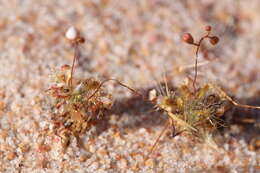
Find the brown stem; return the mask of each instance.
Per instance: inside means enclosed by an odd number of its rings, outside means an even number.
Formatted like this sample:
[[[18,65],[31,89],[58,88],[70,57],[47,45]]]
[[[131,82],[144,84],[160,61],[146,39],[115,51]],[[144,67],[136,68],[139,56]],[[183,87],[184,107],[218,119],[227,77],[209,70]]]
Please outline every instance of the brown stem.
[[[234,105],[238,107],[252,109],[260,109],[260,106],[256,106],[246,105],[238,103],[235,101],[229,96],[220,88],[216,86],[213,87],[216,88],[225,98],[226,96],[226,100],[227,99]]]
[[[198,67],[198,56],[199,50],[203,40],[206,38],[210,38],[209,37],[210,32],[207,33],[207,34],[200,39],[198,43],[193,43],[193,45],[195,45],[197,47],[196,50],[195,67],[195,73],[193,83],[194,93],[196,93],[196,87],[197,73],[198,69],[197,71]]]
[[[145,160],[146,161],[147,161],[149,157],[153,152],[159,141],[162,136],[167,128],[168,128],[169,124],[170,124],[169,121],[166,121],[166,122],[163,129],[162,130],[159,135],[156,139],[156,140],[153,145],[146,157]]]
[[[76,42],[74,45],[74,54],[73,61],[72,65],[70,78],[69,85],[72,90],[73,76],[75,65],[75,63],[78,58],[79,54],[78,45]]]
[[[107,79],[103,81],[102,81],[98,87],[93,93],[93,94],[88,97],[87,100],[91,99],[94,95],[95,97],[95,95],[106,82],[110,81],[114,81],[118,83],[120,85],[128,89],[134,93],[142,97],[144,96],[137,91],[131,88],[126,85],[115,79]]]

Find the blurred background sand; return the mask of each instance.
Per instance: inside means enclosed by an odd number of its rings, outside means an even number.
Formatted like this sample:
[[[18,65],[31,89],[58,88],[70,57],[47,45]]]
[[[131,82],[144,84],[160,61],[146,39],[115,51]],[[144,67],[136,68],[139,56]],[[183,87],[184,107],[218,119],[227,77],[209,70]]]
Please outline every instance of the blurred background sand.
[[[175,86],[179,84],[188,76],[193,76],[193,68],[179,73],[178,68],[194,63],[194,48],[182,42],[181,37],[184,32],[191,32],[197,41],[203,33],[205,25],[212,25],[214,34],[220,37],[220,43],[214,47],[206,43],[200,53],[200,62],[211,61],[199,69],[199,79],[201,83],[211,81],[224,88],[227,93],[243,103],[260,105],[260,21],[260,0],[202,0],[198,1],[178,0],[92,0],[77,1],[65,0],[0,0],[0,162],[0,172],[126,172],[250,172],[256,172],[260,170],[259,143],[259,111],[236,109],[227,116],[231,124],[215,137],[216,143],[197,143],[184,136],[179,136],[173,139],[166,135],[160,142],[158,147],[147,164],[143,164],[144,156],[162,129],[165,115],[158,113],[151,113],[151,106],[133,96],[131,92],[112,83],[106,85],[107,90],[113,92],[116,103],[111,112],[99,126],[93,129],[83,137],[88,152],[78,148],[74,139],[66,154],[60,154],[60,143],[47,135],[51,127],[48,108],[42,100],[46,97],[44,92],[50,85],[51,70],[72,62],[73,51],[64,37],[67,28],[72,25],[77,27],[85,38],[87,42],[81,46],[81,56],[76,68],[76,76],[83,77],[115,78],[136,89],[146,91],[150,88],[155,88],[158,82],[163,82],[163,75],[166,74],[169,83]],[[45,148],[41,151],[42,144]]]

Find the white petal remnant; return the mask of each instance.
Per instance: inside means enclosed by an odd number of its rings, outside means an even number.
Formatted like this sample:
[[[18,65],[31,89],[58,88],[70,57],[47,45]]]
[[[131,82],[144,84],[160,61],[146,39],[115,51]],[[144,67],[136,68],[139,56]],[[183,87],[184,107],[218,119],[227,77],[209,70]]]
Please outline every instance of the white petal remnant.
[[[157,95],[157,93],[155,89],[153,89],[149,91],[149,99],[150,101],[154,101],[156,99]]]
[[[69,28],[66,33],[65,35],[68,40],[74,40],[78,37],[78,33],[77,29],[73,26],[69,27]]]

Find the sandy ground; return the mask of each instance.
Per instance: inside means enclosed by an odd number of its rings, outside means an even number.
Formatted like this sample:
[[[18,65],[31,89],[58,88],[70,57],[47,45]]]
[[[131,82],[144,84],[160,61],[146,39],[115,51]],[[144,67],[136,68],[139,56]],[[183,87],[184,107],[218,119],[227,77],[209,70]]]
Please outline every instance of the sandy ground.
[[[130,86],[144,92],[151,88],[155,88],[158,82],[162,82],[163,74],[166,73],[170,83],[176,86],[182,82],[185,77],[194,75],[192,69],[181,73],[177,73],[179,67],[194,64],[194,49],[181,41],[181,35],[185,32],[191,32],[196,40],[202,35],[204,26],[208,24],[213,25],[214,33],[220,37],[220,43],[214,47],[206,43],[200,57],[200,61],[204,62],[208,59],[215,61],[200,68],[198,79],[201,83],[211,81],[224,88],[229,94],[243,103],[260,105],[260,51],[259,47],[260,39],[260,0],[198,0],[194,1],[182,0],[109,0],[78,1],[64,0],[0,0],[0,166],[0,172],[95,172],[100,173],[111,172],[140,172],[151,173],[166,172],[256,172],[260,171],[259,138],[259,111],[252,110],[234,109],[226,115],[230,124],[213,137],[215,143],[210,140],[200,144],[184,136],[172,138],[168,135],[162,138],[157,149],[151,156],[149,161],[144,164],[144,157],[163,127],[166,116],[160,113],[151,113],[152,107],[125,89],[112,83],[106,85],[106,89],[113,94],[116,103],[104,120],[82,137],[87,151],[77,147],[74,138],[66,152],[62,154],[59,138],[48,135],[51,130],[49,105],[45,103],[46,97],[45,91],[50,85],[49,77],[51,70],[65,64],[71,64],[73,51],[64,37],[64,33],[69,26],[74,25],[79,29],[86,39],[86,43],[81,46],[81,58],[77,64],[76,75],[82,77],[116,78]]]

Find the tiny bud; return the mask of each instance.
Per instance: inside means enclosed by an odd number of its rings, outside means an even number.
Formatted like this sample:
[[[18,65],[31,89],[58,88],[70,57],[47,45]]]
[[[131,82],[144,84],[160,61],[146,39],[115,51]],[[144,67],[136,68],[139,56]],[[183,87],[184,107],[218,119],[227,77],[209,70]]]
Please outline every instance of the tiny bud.
[[[208,24],[205,28],[205,30],[209,32],[210,30],[211,32],[212,27],[209,25]]]
[[[212,36],[214,37],[210,37],[210,42],[212,45],[216,45],[219,41],[219,38],[216,36]]]
[[[72,41],[75,40],[78,36],[78,32],[76,28],[72,26],[71,26],[67,31],[65,35],[67,39]]]
[[[61,66],[61,70],[69,70],[70,69],[70,65],[64,64],[66,65]]]
[[[78,40],[78,43],[84,43],[85,41],[86,40],[82,37],[81,36]]]
[[[194,40],[191,34],[189,33],[185,33],[183,36],[183,41],[189,44],[193,44]]]

